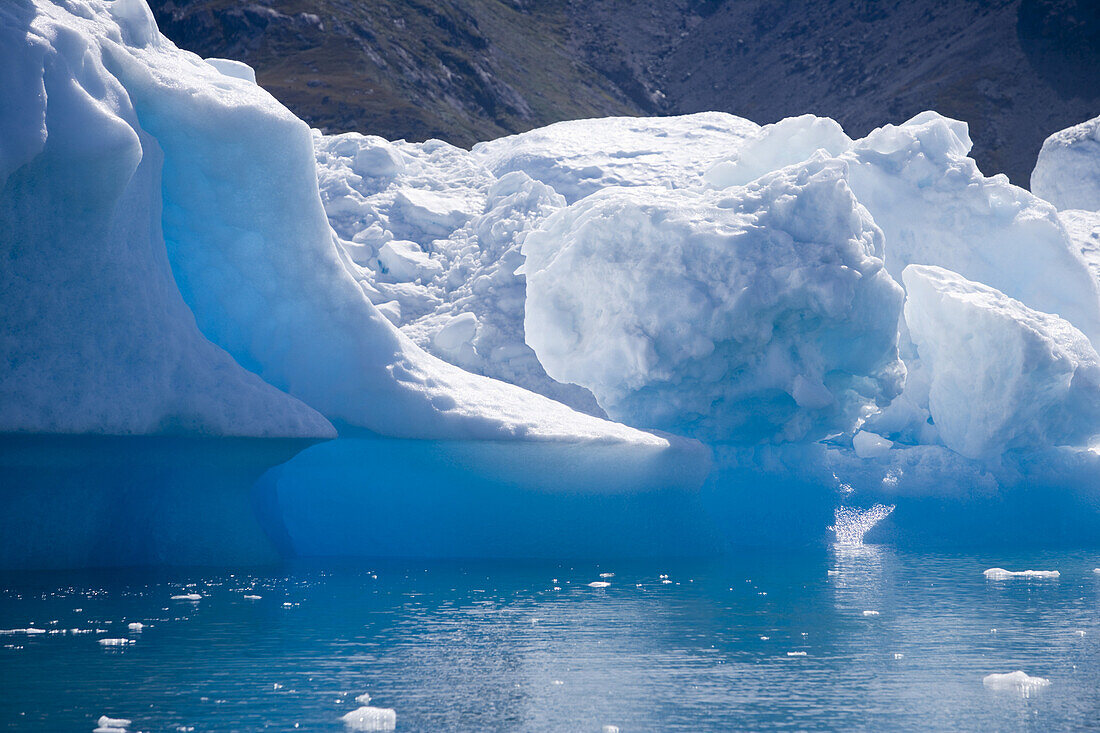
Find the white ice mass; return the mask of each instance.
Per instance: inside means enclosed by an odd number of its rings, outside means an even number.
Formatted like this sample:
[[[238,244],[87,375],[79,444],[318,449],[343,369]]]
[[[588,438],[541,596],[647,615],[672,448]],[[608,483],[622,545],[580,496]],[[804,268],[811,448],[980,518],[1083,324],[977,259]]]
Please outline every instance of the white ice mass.
[[[1010,692],[1028,699],[1034,692],[1051,685],[1050,680],[1041,677],[1031,676],[1022,671],[1018,670],[1010,673],[996,673],[988,675],[983,678],[983,685],[989,689],[1001,692]]]
[[[1100,116],[1056,133],[1045,139],[1030,181],[1033,192],[1061,209],[1100,210]]]
[[[1062,535],[1096,536],[1099,455],[1086,449],[1100,431],[1100,205],[1098,119],[1053,135],[1042,149],[1030,192],[977,169],[966,124],[929,111],[852,140],[834,120],[806,115],[763,126],[724,113],[564,122],[463,149],[435,140],[419,143],[312,130],[260,87],[246,64],[182,52],[158,32],[145,0],[9,0],[0,14],[0,485],[40,484],[65,511],[34,533],[34,563],[69,543],[57,563],[78,563],[84,548],[112,548],[111,564],[145,551],[161,561],[181,546],[198,548],[192,562],[209,562],[233,544],[253,554],[507,554],[708,551],[767,535],[823,541],[837,505],[897,507],[872,530],[902,540],[1027,534],[1029,522]],[[24,494],[9,494],[0,537],[18,537],[21,518],[44,511]],[[0,541],[0,565],[32,562],[20,543]],[[60,435],[96,437],[96,444],[61,443]],[[138,453],[117,436],[145,436]],[[159,549],[148,550],[139,532],[147,526]]]

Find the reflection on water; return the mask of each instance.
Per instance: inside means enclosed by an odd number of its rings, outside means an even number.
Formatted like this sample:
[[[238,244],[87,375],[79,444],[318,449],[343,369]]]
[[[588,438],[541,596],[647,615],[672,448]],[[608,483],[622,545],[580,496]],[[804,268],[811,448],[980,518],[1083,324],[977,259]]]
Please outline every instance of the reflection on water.
[[[248,731],[262,729],[344,730],[340,717],[360,706],[354,698],[369,692],[371,705],[397,710],[397,730],[469,730],[598,731],[608,724],[631,730],[819,729],[958,730],[1081,728],[1100,720],[1100,576],[1091,572],[1100,559],[1088,553],[921,554],[875,545],[803,554],[753,554],[711,563],[392,562],[369,565],[298,565],[270,570],[137,571],[4,577],[0,605],[0,628],[43,630],[0,634],[0,729],[91,731],[100,715],[133,719],[132,730]],[[983,677],[1018,670],[1052,681],[1028,697],[983,685]],[[981,572],[989,567],[1060,569],[1060,579],[988,582]],[[132,638],[133,645],[104,646],[98,640]]]

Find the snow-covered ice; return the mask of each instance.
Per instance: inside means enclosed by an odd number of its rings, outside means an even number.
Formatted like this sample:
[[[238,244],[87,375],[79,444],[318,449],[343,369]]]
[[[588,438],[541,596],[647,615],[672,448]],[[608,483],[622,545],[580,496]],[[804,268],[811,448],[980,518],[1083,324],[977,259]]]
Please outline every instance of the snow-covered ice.
[[[1014,693],[1027,698],[1040,689],[1050,686],[1050,680],[1041,677],[1031,676],[1022,671],[1018,670],[1010,673],[996,673],[985,676],[982,681],[984,686],[995,691]]]
[[[1040,151],[1030,182],[1032,192],[1061,209],[1079,209],[1100,212],[1100,116],[1094,118],[1053,134],[1046,139]]]

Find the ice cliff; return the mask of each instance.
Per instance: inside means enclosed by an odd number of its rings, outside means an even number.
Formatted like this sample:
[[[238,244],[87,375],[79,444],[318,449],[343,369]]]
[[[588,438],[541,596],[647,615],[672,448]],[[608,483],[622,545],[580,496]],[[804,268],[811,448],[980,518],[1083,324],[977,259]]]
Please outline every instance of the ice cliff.
[[[259,86],[246,65],[182,52],[160,35],[144,0],[15,0],[0,7],[0,387],[0,469],[10,485],[31,481],[56,462],[33,435],[330,439],[267,473],[305,444],[228,459],[243,486],[256,485],[263,530],[297,553],[538,553],[547,548],[675,548],[698,553],[744,537],[781,532],[815,538],[839,501],[897,503],[888,523],[910,535],[1015,526],[1036,491],[1066,492],[1048,507],[1050,527],[1072,512],[1083,534],[1100,525],[1091,505],[1098,459],[1087,447],[1100,430],[1100,208],[1095,120],[1051,137],[1039,159],[1031,193],[977,169],[966,124],[928,112],[853,140],[832,120],[805,115],[762,127],[725,113],[572,121],[462,149],[437,141],[418,143],[312,131]],[[174,495],[187,495],[198,446],[168,451]],[[126,447],[104,464],[98,447],[77,450],[103,483],[129,460]],[[126,488],[164,479],[153,461],[126,479]],[[80,504],[71,475],[45,471],[66,487],[55,501]],[[382,510],[393,530],[363,531],[359,517]],[[943,522],[952,507],[965,507],[966,529]],[[618,521],[577,519],[595,505]],[[206,494],[215,498],[217,467],[208,465]],[[89,520],[86,543],[103,542]]]

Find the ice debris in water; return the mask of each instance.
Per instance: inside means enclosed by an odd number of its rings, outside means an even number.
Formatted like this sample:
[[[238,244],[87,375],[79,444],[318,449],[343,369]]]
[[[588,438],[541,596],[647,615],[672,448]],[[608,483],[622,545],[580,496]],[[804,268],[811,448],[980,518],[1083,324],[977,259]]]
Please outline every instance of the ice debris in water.
[[[991,568],[984,571],[984,576],[989,580],[1006,580],[1014,578],[1039,579],[1056,579],[1060,577],[1060,571],[1039,571],[1035,570],[1013,571],[1006,570],[1002,568]]]
[[[171,596],[171,600],[198,601],[202,599],[201,595],[197,593],[191,593],[185,594],[175,595]]]
[[[354,731],[391,731],[395,729],[396,723],[396,714],[394,709],[363,706],[344,715],[341,719],[347,728]]]
[[[1100,575],[1100,567],[1093,569],[1093,573],[1096,574]]]
[[[261,599],[261,595],[256,595],[248,594],[243,596],[244,599],[249,600],[257,600]]]
[[[864,610],[862,613],[863,616],[868,617],[872,617],[880,615],[880,612],[876,610]]]
[[[786,653],[788,657],[800,657],[807,656],[807,652],[803,651],[789,651]]]
[[[128,624],[128,630],[135,632],[141,632],[144,628],[145,624],[138,622],[132,622]]]
[[[103,715],[97,720],[97,726],[92,733],[124,733],[132,725],[132,721],[128,719],[117,718],[113,718]]]
[[[876,504],[867,509],[840,506],[836,508],[834,516],[834,525],[829,528],[836,534],[836,546],[843,547],[863,547],[863,538],[869,530],[892,513],[895,507],[891,505]]]
[[[355,698],[355,701],[364,707],[370,703],[371,697],[368,693],[363,693]]]
[[[615,576],[615,573],[611,572],[604,572],[606,573],[601,573],[600,572],[599,577],[604,578],[610,578]]]
[[[601,730],[601,733],[619,733],[620,731],[619,727],[614,725],[604,725]]]
[[[1012,673],[994,674],[987,675],[983,679],[983,685],[993,690],[1016,693],[1025,698],[1029,697],[1034,692],[1051,684],[1048,679],[1030,676],[1022,671],[1018,670]]]
[[[98,640],[98,643],[103,646],[107,646],[111,647],[132,645],[136,643],[134,640],[122,638],[105,638]]]
[[[612,583],[605,581],[596,581],[588,584],[589,587],[596,588],[604,588],[609,587]]]

